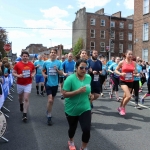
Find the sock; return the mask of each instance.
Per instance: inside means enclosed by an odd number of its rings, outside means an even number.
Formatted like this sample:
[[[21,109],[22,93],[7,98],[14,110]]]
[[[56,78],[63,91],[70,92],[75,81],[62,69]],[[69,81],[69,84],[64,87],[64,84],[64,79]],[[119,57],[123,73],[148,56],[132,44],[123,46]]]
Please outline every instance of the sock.
[[[39,91],[39,86],[36,86],[37,91]]]
[[[47,117],[51,117],[51,113],[49,113],[48,112]]]
[[[41,93],[43,93],[44,86],[41,86]]]

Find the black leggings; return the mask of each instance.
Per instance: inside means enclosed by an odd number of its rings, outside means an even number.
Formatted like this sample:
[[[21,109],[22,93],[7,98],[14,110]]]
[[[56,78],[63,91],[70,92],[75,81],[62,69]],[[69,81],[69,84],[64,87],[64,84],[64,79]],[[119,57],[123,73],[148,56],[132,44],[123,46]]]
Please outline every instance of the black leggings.
[[[150,84],[147,84],[148,89],[148,93],[146,94],[150,94]]]
[[[79,116],[69,116],[67,113],[66,116],[69,126],[69,128],[68,132],[69,138],[73,138],[75,134],[76,129],[78,124],[78,120],[79,122],[83,133],[82,134],[82,142],[87,143],[89,142],[90,136],[91,119],[91,110],[87,110],[89,111],[84,112]]]
[[[104,92],[103,91],[103,89],[102,88],[104,83],[106,79],[106,76],[104,76],[100,75],[100,93]]]
[[[113,75],[111,78],[114,83],[113,87],[113,91],[118,91],[119,79],[120,78],[115,78]]]
[[[133,87],[131,91],[132,92],[134,90],[135,99],[135,103],[138,104],[139,92],[139,81],[133,81]]]

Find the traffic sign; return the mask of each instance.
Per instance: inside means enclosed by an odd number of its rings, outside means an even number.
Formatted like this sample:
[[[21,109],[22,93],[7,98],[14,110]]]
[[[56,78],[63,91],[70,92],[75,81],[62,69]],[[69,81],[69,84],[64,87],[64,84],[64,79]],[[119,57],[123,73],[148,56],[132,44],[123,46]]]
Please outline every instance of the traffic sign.
[[[10,53],[9,52],[11,49],[11,44],[5,44],[4,47],[3,47],[6,53]]]

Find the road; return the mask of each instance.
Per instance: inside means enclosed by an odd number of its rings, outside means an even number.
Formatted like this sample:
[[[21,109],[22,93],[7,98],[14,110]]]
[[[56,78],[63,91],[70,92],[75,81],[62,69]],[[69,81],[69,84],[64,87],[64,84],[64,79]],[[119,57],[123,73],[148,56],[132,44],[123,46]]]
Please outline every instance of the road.
[[[5,105],[12,112],[8,113],[4,109],[3,112],[10,116],[7,120],[7,130],[4,136],[10,141],[7,143],[0,139],[0,150],[67,150],[68,148],[67,144],[68,138],[67,134],[68,126],[65,116],[64,111],[64,100],[60,100],[60,93],[59,91],[55,100],[52,114],[53,118],[54,125],[49,127],[46,123],[47,120],[46,115],[46,109],[47,97],[36,96],[35,84],[34,83],[30,99],[30,105],[28,117],[28,122],[24,123],[21,121],[22,115],[19,109],[19,105],[17,96],[16,91],[12,94],[14,97],[13,102],[6,100]],[[142,107],[142,110],[135,109],[132,101],[128,103],[126,116],[120,116],[117,111],[117,107],[119,106],[119,102],[116,102],[115,98],[110,100],[108,94],[109,90],[104,90],[104,97],[100,97],[99,99],[94,102],[94,107],[92,117],[91,138],[88,146],[89,150],[150,150],[150,122],[150,100],[148,97],[145,102],[145,107]],[[75,143],[78,150],[79,150],[81,143],[81,130],[79,125],[75,137]],[[141,95],[147,91],[147,87],[145,86],[143,91],[144,91]],[[122,95],[122,91],[120,89],[120,96]]]

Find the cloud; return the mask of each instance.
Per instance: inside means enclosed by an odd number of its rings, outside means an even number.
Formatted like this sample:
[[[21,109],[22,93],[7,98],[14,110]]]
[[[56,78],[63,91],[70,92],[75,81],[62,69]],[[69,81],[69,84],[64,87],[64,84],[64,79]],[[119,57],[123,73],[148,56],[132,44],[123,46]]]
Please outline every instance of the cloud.
[[[29,34],[25,32],[21,31],[13,30],[14,31],[10,31],[8,35],[10,39],[17,39],[31,37],[32,36],[33,38],[34,34]]]
[[[67,8],[69,9],[73,9],[73,6],[72,5],[68,5]]]
[[[118,1],[116,5],[119,6],[120,6],[120,3]]]
[[[104,6],[112,0],[78,0],[78,4],[80,8],[86,7],[87,8],[101,7]]]
[[[125,7],[128,9],[134,9],[134,0],[125,0],[124,3]]]
[[[44,13],[44,17],[47,18],[61,18],[69,16],[68,12],[65,10],[58,8],[60,7],[55,6],[53,7],[52,7],[48,9],[42,10],[43,9],[39,10],[43,13]]]

